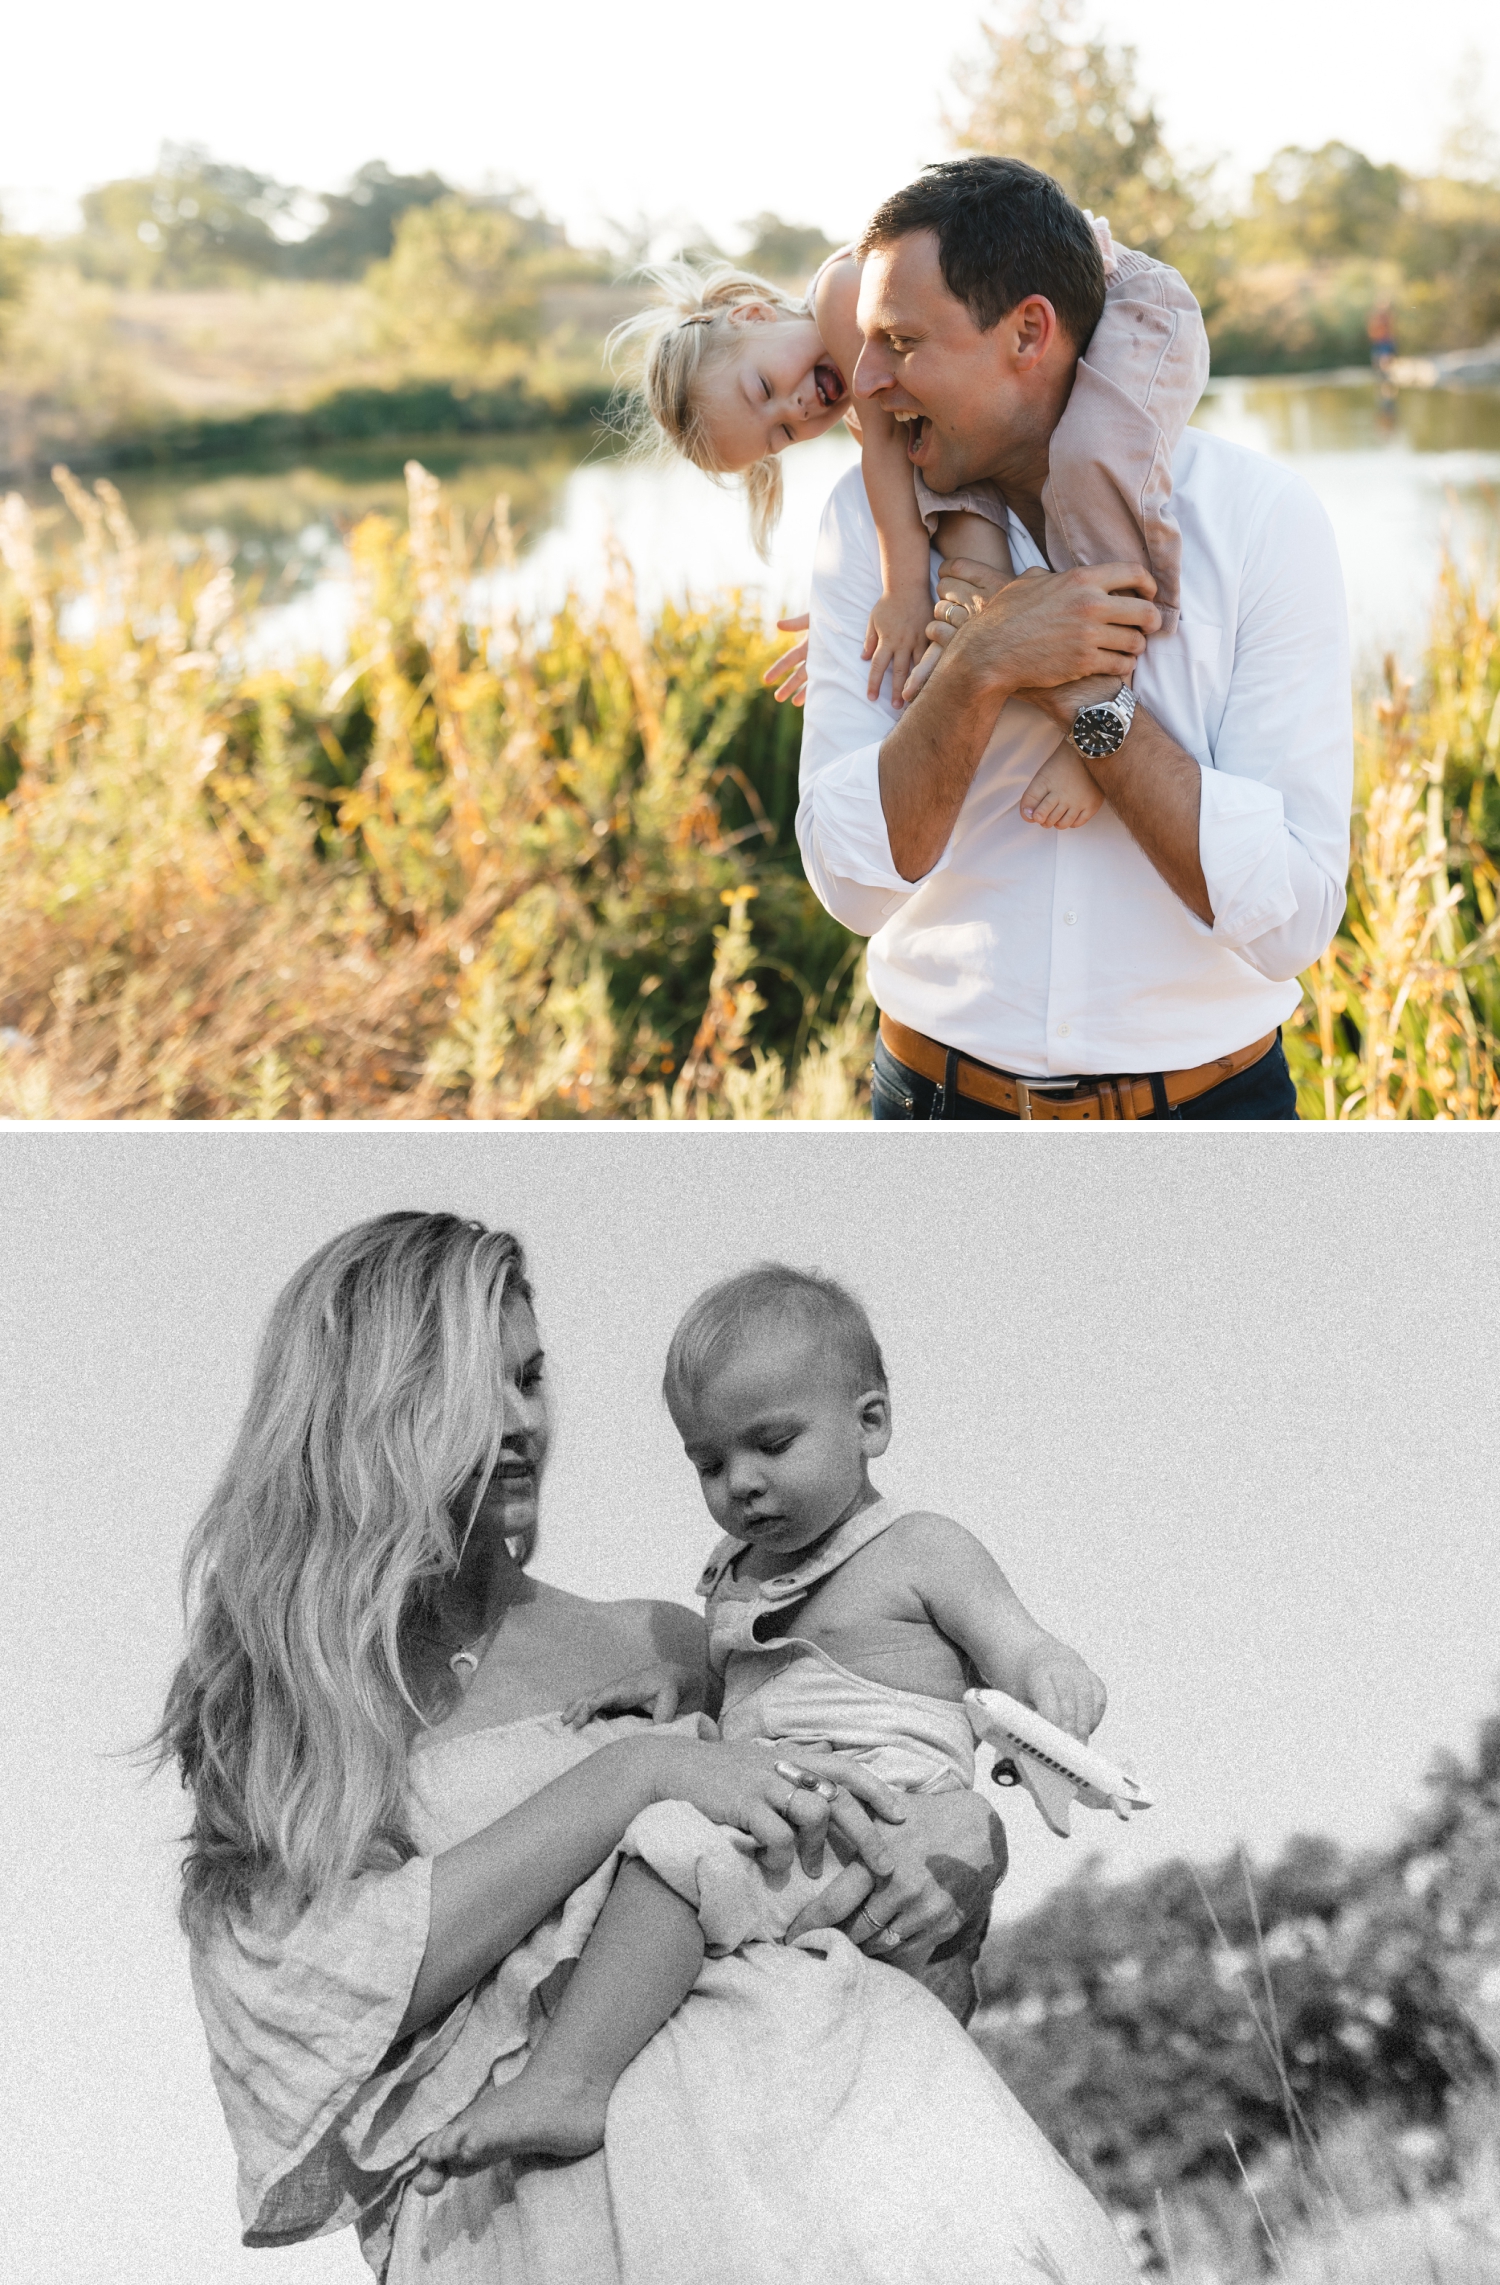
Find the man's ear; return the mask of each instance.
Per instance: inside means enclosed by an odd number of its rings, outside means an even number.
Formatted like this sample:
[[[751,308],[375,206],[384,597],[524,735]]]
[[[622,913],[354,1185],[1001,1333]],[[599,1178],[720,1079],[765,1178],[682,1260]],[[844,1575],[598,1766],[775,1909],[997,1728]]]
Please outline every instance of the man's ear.
[[[1061,332],[1054,307],[1044,295],[1033,295],[1025,298],[1002,320],[1011,335],[1012,351],[1017,371],[1030,372],[1042,363]]]
[[[856,1400],[861,1430],[861,1448],[866,1459],[876,1458],[884,1453],[890,1442],[892,1427],[889,1394],[884,1390],[876,1388],[862,1393]]]

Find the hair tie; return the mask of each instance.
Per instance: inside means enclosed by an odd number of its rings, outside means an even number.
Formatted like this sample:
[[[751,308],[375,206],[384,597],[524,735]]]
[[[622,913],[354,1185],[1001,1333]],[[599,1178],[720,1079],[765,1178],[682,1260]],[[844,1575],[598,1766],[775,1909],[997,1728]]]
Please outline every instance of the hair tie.
[[[709,310],[693,313],[682,319],[680,323],[682,327],[709,324],[714,322],[717,312]]]

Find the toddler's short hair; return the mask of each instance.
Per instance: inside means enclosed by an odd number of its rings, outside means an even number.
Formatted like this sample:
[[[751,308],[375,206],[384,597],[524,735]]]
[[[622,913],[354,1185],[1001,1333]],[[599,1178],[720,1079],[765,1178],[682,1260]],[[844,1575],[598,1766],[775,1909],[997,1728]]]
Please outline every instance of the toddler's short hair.
[[[846,1367],[852,1393],[889,1386],[882,1353],[863,1305],[843,1286],[828,1276],[767,1262],[711,1286],[690,1305],[673,1334],[664,1371],[663,1392],[670,1408],[697,1395],[753,1330],[768,1323],[793,1331],[815,1333]]]

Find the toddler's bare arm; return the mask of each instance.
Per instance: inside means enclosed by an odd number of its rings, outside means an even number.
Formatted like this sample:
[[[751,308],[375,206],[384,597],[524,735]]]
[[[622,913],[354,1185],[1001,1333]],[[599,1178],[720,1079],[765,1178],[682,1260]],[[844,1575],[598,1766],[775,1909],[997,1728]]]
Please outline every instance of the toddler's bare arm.
[[[1008,540],[1002,525],[975,511],[949,510],[938,516],[934,540],[942,559],[961,559],[982,564],[996,576],[996,586],[1008,584],[1015,576]],[[933,638],[913,668],[901,694],[906,702],[915,697],[929,678],[942,654],[942,644]]]
[[[916,504],[912,468],[906,450],[905,431],[876,400],[866,400],[848,425],[859,435],[865,488],[879,539],[883,594],[871,613],[863,656],[870,661],[868,696],[877,697],[889,670],[893,702],[899,706],[914,663],[921,654],[931,613],[930,542]],[[814,313],[820,334],[850,388],[863,342],[856,318],[860,267],[853,257],[830,265],[820,277]]]
[[[947,1518],[924,1516],[913,1551],[918,1563],[917,1589],[934,1625],[962,1649],[987,1683],[1019,1699],[1084,1742],[1102,1719],[1106,1703],[1105,1687],[1078,1653],[1042,1628],[1024,1606],[996,1562],[974,1536]]]

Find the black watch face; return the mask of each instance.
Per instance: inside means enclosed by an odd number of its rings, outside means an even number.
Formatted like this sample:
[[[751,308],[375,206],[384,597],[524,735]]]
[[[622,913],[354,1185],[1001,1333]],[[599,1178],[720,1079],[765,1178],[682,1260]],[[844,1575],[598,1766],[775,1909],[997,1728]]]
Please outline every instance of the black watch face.
[[[1124,741],[1125,729],[1118,713],[1110,706],[1095,706],[1081,710],[1074,723],[1071,736],[1076,747],[1085,758],[1098,758],[1114,753]]]

